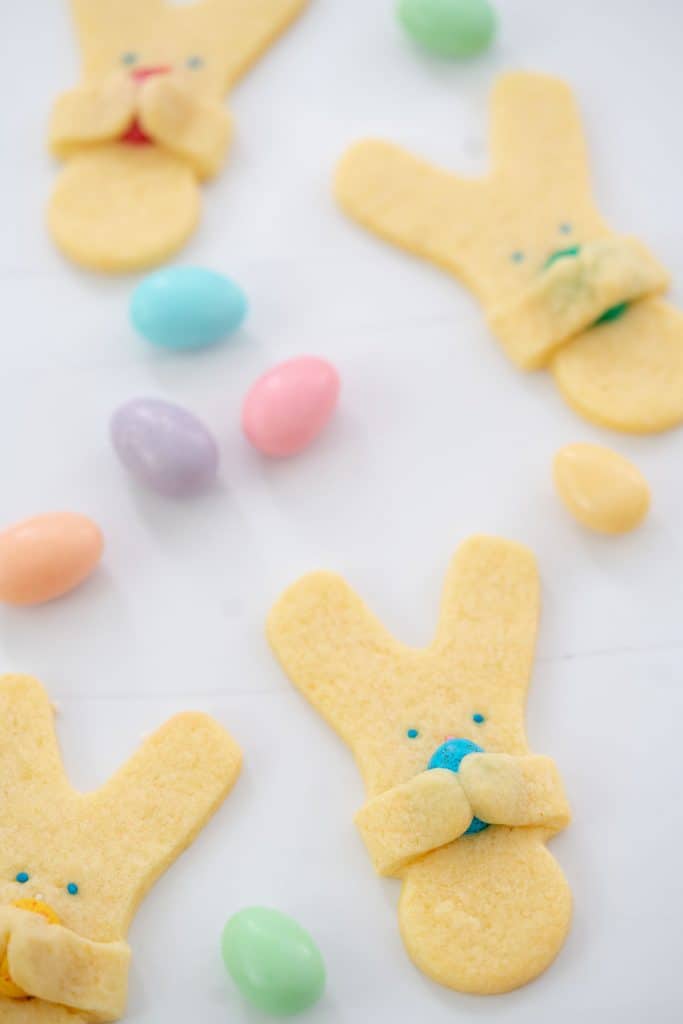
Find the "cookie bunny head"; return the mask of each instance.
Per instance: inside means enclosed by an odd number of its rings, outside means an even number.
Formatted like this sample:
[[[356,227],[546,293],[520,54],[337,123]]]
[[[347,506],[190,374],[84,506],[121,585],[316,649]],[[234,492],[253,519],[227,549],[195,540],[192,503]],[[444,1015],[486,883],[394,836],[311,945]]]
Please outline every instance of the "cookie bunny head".
[[[350,214],[395,242],[459,274],[486,304],[497,304],[529,283],[552,257],[576,245],[603,237],[608,231],[591,200],[587,156],[579,115],[570,90],[563,82],[540,75],[515,73],[502,76],[496,83],[491,100],[490,172],[481,179],[467,179],[432,166],[392,144],[375,141],[360,142],[345,155],[338,168],[336,184],[338,199]]]
[[[239,771],[241,752],[225,730],[206,715],[191,713],[176,716],[151,737],[105,786],[83,795],[72,789],[64,773],[54,732],[52,707],[42,686],[30,677],[9,676],[0,681],[0,1018],[5,997],[11,1000],[30,996],[92,1014],[92,1019],[115,1019],[125,998],[128,951],[123,940],[139,902],[157,878],[191,842],[228,793]]]
[[[187,88],[201,95],[220,99],[259,54],[300,11],[306,0],[199,0],[181,5],[165,0],[71,0],[83,59],[84,81],[89,84],[101,82],[115,72],[123,70],[139,81],[154,74],[171,73],[179,77]]]
[[[569,87],[557,78],[520,72],[501,76],[492,95],[491,170],[481,179],[465,179],[433,166],[390,143],[368,140],[353,147],[341,160],[336,179],[336,194],[343,208],[366,228],[455,274],[473,291],[485,308],[490,325],[511,359],[525,370],[551,365],[568,400],[592,419],[621,429],[643,431],[666,428],[683,416],[680,385],[683,374],[681,317],[664,315],[657,304],[649,301],[642,316],[639,306],[666,291],[670,276],[640,241],[614,234],[598,213],[591,194],[586,148],[577,107]]]
[[[539,606],[539,584],[532,553],[517,545],[487,537],[474,537],[459,549],[449,570],[444,589],[440,620],[433,643],[425,649],[408,648],[389,634],[342,578],[326,573],[311,574],[291,587],[274,607],[268,625],[269,640],[290,678],[353,749],[371,797],[404,782],[426,769],[434,752],[451,737],[469,739],[489,752],[524,753],[526,749],[523,721],[526,690],[533,657]]]

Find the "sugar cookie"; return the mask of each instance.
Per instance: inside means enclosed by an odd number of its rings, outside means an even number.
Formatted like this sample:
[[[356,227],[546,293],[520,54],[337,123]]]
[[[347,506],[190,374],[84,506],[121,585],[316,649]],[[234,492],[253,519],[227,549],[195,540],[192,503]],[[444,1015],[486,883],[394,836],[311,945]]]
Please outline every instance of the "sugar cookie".
[[[6,676],[0,679],[0,1020],[5,1024],[58,1024],[115,1021],[124,1013],[131,951],[124,938],[139,903],[154,882],[190,844],[227,795],[239,772],[242,753],[226,731],[206,714],[182,713],[166,723],[102,789],[84,794],[75,791],[65,777],[54,732],[52,707],[42,685],[27,676]]]
[[[585,443],[568,444],[556,454],[553,465],[553,476],[556,489],[564,504],[578,522],[590,529],[604,534],[620,534],[628,532],[640,525],[648,513],[651,499],[649,485],[637,467],[622,456],[603,446]]]
[[[537,74],[509,73],[498,79],[492,98],[492,169],[484,179],[463,179],[432,166],[390,143],[368,140],[353,147],[341,161],[336,178],[336,195],[345,210],[368,229],[453,273],[471,288],[486,310],[488,321],[511,359],[522,369],[550,368],[566,401],[588,419],[617,430],[639,433],[662,431],[683,421],[683,315],[657,297],[669,287],[668,273],[638,240],[614,234],[597,211],[590,192],[586,149],[576,104],[568,87],[561,80]]]
[[[48,209],[48,225],[58,245],[73,261],[101,271],[133,271],[164,261],[182,246],[197,224],[200,204],[198,182],[218,173],[232,135],[232,122],[222,103],[223,95],[300,12],[308,0],[201,0],[183,7],[160,0],[70,0],[83,58],[82,85],[58,98],[52,112],[49,133],[50,149],[67,164],[56,184]]]
[[[293,682],[351,747],[367,787],[368,800],[355,819],[378,873],[401,878],[400,927],[407,950],[417,966],[439,983],[461,991],[486,994],[505,992],[532,980],[552,962],[565,940],[571,916],[571,895],[563,873],[544,845],[548,838],[568,824],[569,814],[559,775],[551,759],[529,754],[523,726],[525,695],[533,658],[539,607],[539,582],[534,558],[526,548],[500,539],[476,536],[464,544],[456,555],[446,581],[440,622],[432,646],[420,650],[407,647],[392,638],[341,577],[326,573],[308,575],[286,591],[269,616],[268,634],[273,650]]]

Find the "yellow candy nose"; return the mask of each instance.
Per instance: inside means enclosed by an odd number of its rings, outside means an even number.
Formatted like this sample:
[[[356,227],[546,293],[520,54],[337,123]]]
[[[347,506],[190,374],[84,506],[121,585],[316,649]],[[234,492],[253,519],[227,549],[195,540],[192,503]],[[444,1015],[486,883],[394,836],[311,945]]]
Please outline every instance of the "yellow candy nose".
[[[50,924],[60,924],[60,919],[53,909],[47,904],[39,900],[27,898],[14,901],[12,905],[17,908],[42,916]],[[7,956],[5,954],[0,965],[0,996],[5,996],[12,999],[21,999],[28,998],[27,994],[12,981],[9,971]]]
[[[49,924],[61,924],[60,919],[54,910],[46,903],[41,900],[29,898],[15,900],[12,905],[17,908],[42,916]]]

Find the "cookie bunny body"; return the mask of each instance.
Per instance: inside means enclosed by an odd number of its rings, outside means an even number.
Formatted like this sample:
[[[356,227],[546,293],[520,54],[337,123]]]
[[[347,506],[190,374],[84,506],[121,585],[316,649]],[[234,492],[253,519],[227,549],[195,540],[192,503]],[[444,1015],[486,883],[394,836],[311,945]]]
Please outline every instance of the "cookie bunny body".
[[[154,882],[189,845],[226,796],[240,771],[240,749],[220,725],[204,714],[181,714],[165,723],[102,789],[86,794],[76,792],[65,777],[54,732],[52,707],[42,686],[30,677],[11,676],[0,679],[0,1020],[5,1024],[49,1024],[117,1020],[125,1009],[130,950],[124,938],[139,903]]]
[[[231,120],[222,99],[232,84],[303,8],[307,0],[200,0],[182,7],[160,0],[70,0],[83,58],[83,79],[80,87],[59,97],[53,109],[49,135],[52,152],[66,162],[49,203],[48,222],[57,244],[74,261],[100,271],[128,271],[162,262],[182,246],[198,222],[200,202],[198,182],[218,172],[233,133]]]
[[[355,818],[378,873],[402,879],[399,924],[407,950],[418,967],[441,984],[464,992],[493,993],[508,991],[533,979],[551,963],[564,942],[571,915],[571,894],[561,870],[546,848],[546,840],[568,823],[568,810],[556,768],[549,759],[530,755],[523,728],[525,696],[533,658],[539,601],[537,569],[529,551],[506,541],[477,536],[461,546],[446,580],[440,624],[433,644],[423,651],[406,647],[392,638],[342,579],[327,573],[312,574],[291,587],[274,607],[267,624],[270,643],[289,677],[351,747],[367,786],[368,801]]]
[[[579,116],[571,91],[562,81],[542,75],[512,72],[499,78],[492,97],[491,171],[485,179],[463,179],[434,167],[392,144],[370,140],[354,146],[341,161],[336,178],[337,197],[345,210],[368,229],[455,274],[472,290],[485,308],[489,323],[511,359],[523,369],[549,368],[566,401],[589,420],[617,430],[646,433],[667,429],[683,421],[683,315],[658,297],[668,286],[668,274],[639,241],[613,233],[597,211],[591,194],[586,148]]]

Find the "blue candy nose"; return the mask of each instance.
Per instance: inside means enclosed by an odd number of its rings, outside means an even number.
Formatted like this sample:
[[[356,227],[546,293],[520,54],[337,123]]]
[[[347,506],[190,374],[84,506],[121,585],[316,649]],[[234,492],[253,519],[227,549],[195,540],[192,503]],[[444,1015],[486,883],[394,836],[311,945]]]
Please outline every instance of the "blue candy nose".
[[[462,738],[454,738],[448,740],[439,746],[433,754],[428,763],[428,770],[439,768],[449,770],[458,773],[463,758],[472,753],[484,753],[483,748],[468,739]],[[473,834],[488,828],[488,823],[482,821],[474,816],[465,834]]]

